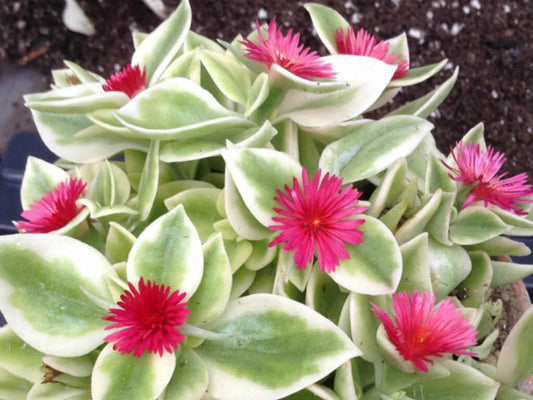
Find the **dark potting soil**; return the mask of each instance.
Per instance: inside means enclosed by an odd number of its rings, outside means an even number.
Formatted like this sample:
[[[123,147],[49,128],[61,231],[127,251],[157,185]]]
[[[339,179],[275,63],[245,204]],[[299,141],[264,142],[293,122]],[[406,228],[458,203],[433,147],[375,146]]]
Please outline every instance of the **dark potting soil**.
[[[356,28],[363,27],[383,40],[405,31],[408,35],[412,67],[450,59],[444,71],[428,82],[407,89],[396,99],[406,101],[419,97],[450,76],[455,66],[460,66],[459,78],[450,96],[431,118],[436,126],[434,132],[440,149],[445,152],[472,127],[479,122],[484,121],[487,141],[499,151],[504,151],[509,158],[505,168],[512,174],[524,171],[533,174],[533,80],[533,5],[530,0],[358,0],[316,0],[336,9]],[[34,65],[44,71],[62,67],[62,59],[69,59],[106,77],[129,62],[133,50],[131,31],[152,31],[162,21],[140,0],[78,0],[80,4],[93,23],[97,33],[89,37],[69,31],[62,22],[63,0],[1,0],[0,5],[0,58],[7,58],[22,65]],[[287,0],[262,1],[258,0],[190,0],[193,11],[193,30],[214,39],[230,40],[238,33],[248,33],[257,17],[262,23],[276,17],[278,22],[301,33],[304,43],[326,54],[313,32],[308,15],[303,7],[303,1]],[[163,0],[169,12],[178,5],[179,0]]]

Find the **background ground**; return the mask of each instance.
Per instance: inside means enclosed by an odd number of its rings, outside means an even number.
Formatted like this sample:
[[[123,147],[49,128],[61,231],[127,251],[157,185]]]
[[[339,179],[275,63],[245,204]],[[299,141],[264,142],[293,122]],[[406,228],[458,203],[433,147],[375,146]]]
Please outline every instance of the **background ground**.
[[[434,0],[318,0],[317,2],[333,7],[357,27],[363,27],[383,39],[407,32],[411,51],[411,66],[425,65],[447,58],[451,61],[441,74],[426,84],[407,89],[401,97],[405,100],[421,96],[450,75],[456,65],[460,66],[459,79],[451,95],[432,118],[436,125],[435,135],[440,148],[445,151],[469,129],[482,120],[485,124],[487,141],[500,151],[505,151],[509,158],[506,168],[513,173],[526,171],[533,176],[533,83],[533,5],[530,0],[474,0],[470,1]],[[44,72],[62,66],[62,59],[69,59],[105,76],[129,62],[132,51],[131,30],[152,31],[161,21],[141,0],[106,1],[102,0],[78,0],[93,23],[98,34],[89,37],[69,31],[61,21],[64,0],[1,0],[0,5],[0,61],[0,89],[5,88],[6,80],[12,84],[5,72],[22,74],[34,68]],[[238,32],[247,33],[256,18],[267,22],[276,15],[278,21],[301,32],[306,44],[324,53],[312,31],[309,19],[301,1],[289,0],[262,1],[258,0],[190,0],[193,11],[193,30],[213,38],[232,39]],[[21,105],[19,91],[27,90],[26,85],[10,89],[14,97],[4,100],[5,107],[0,107],[0,116]],[[9,121],[10,132],[4,132],[0,146],[5,146],[5,139],[15,130],[26,127],[30,119],[27,113]],[[178,6],[179,0],[163,0],[169,11]],[[33,75],[33,86],[45,86],[40,74]]]

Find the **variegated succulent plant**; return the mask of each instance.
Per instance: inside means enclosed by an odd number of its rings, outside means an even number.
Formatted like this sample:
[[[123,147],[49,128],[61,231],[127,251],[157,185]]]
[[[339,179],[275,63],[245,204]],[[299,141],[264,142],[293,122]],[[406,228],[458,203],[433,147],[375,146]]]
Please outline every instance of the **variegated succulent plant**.
[[[402,88],[422,82],[439,72],[448,61],[410,69],[406,35],[380,41],[363,30],[356,32],[336,11],[317,4],[305,4],[315,29],[330,55],[322,56],[299,44],[299,34],[284,31],[273,22],[231,42],[216,42],[190,31],[191,11],[188,1],[183,0],[178,9],[151,34],[134,33],[132,64],[107,79],[67,60],[65,69],[54,70],[52,90],[24,97],[44,143],[61,158],[55,165],[29,157],[20,194],[23,207],[18,234],[0,237],[0,309],[9,324],[0,329],[0,399],[116,400],[239,400],[310,399],[345,400],[491,400],[533,399],[514,387],[533,372],[533,308],[524,314],[500,349],[496,366],[485,362],[499,334],[494,327],[501,310],[501,301],[490,298],[491,288],[519,280],[533,272],[533,265],[518,265],[500,257],[528,255],[527,246],[504,235],[533,235],[531,208],[533,192],[524,173],[510,178],[500,171],[505,157],[484,143],[482,124],[469,131],[447,157],[437,149],[427,117],[441,104],[456,82],[458,70],[429,94],[403,105],[392,100]],[[379,110],[390,100],[397,108],[386,114]]]

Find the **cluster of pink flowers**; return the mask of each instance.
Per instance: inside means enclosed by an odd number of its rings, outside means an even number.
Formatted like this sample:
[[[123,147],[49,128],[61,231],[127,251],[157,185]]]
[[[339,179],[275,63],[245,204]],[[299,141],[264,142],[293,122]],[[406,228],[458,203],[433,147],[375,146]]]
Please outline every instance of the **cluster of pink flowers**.
[[[496,151],[489,145],[486,151],[482,151],[479,144],[458,142],[455,149],[451,153],[457,167],[450,166],[443,161],[444,165],[451,171],[450,177],[466,185],[471,185],[468,196],[461,208],[464,208],[476,201],[482,201],[486,207],[491,204],[520,215],[526,215],[527,212],[517,207],[517,203],[532,203],[532,199],[522,198],[533,195],[532,185],[527,184],[528,175],[524,172],[512,177],[508,177],[506,172],[498,174],[506,158],[504,154]]]
[[[350,258],[346,245],[356,245],[363,242],[363,232],[358,229],[365,221],[355,217],[366,209],[358,204],[361,193],[351,185],[342,188],[343,178],[319,171],[311,179],[303,168],[301,180],[294,176],[292,186],[277,190],[274,224],[268,228],[281,232],[269,245],[283,244],[283,251],[294,252],[295,265],[301,270],[312,263],[316,254],[321,270],[333,273],[341,261]],[[371,302],[371,306],[376,317],[381,321],[390,340],[404,359],[413,362],[417,370],[427,372],[431,357],[442,357],[444,353],[476,355],[466,349],[476,343],[476,330],[448,298],[435,307],[435,293],[402,292],[392,296],[393,318]],[[139,358],[146,351],[153,353],[173,352],[185,338],[179,329],[186,321],[190,312],[184,299],[186,294],[141,278],[136,287],[131,281],[117,305],[103,319],[113,323],[105,329],[116,330],[104,339],[122,354],[130,353]],[[499,172],[506,157],[489,147],[484,153],[478,144],[460,142],[452,152],[455,167],[443,162],[450,171],[453,179],[471,187],[463,208],[478,200],[521,215],[528,214],[516,205],[532,202],[533,191],[525,173],[512,177]],[[313,51],[299,44],[299,35],[290,31],[284,36],[274,19],[269,25],[265,37],[257,21],[258,42],[244,38],[245,56],[269,67],[275,64],[304,79],[334,79],[335,75],[333,68]],[[50,232],[62,228],[78,215],[81,209],[76,203],[87,185],[80,179],[69,178],[33,204],[20,215],[28,221],[15,222],[19,230],[28,233]],[[351,27],[347,32],[340,29],[334,33],[338,53],[372,57],[397,67],[393,80],[405,76],[409,68],[408,62],[399,55],[390,52],[388,43],[378,40],[362,29],[356,34]],[[104,91],[122,91],[132,98],[146,88],[146,69],[129,65],[109,79],[103,86]]]
[[[401,356],[407,361],[413,362],[416,369],[425,372],[429,371],[426,363],[434,363],[429,357],[442,357],[444,353],[458,354],[476,356],[474,352],[466,351],[467,348],[476,344],[476,337],[477,333],[472,325],[452,303],[450,299],[446,299],[435,308],[435,293],[419,293],[415,290],[412,294],[401,292],[393,295],[393,319],[385,312],[372,303],[372,309],[378,319],[380,319],[390,340],[394,345]]]
[[[391,65],[398,65],[392,79],[396,79],[404,77],[408,73],[409,67],[409,63],[405,60],[401,60],[401,55],[393,53],[389,51],[389,43],[383,41],[379,41],[367,31],[363,29],[358,30],[356,37],[351,26],[346,33],[341,29],[335,31],[336,46],[339,54],[349,54],[369,57],[377,59]]]
[[[128,283],[129,289],[121,296],[121,300],[117,304],[120,308],[113,308],[109,310],[112,315],[104,316],[103,319],[114,323],[106,327],[106,330],[119,329],[113,333],[107,336],[104,340],[111,343],[115,342],[113,348],[123,354],[131,353],[135,356],[140,357],[146,351],[163,355],[164,351],[172,353],[185,338],[178,328],[183,325],[191,311],[186,308],[187,303],[183,301],[187,293],[176,291],[170,292],[170,287],[149,281],[145,283],[142,277],[137,288],[130,282]]]
[[[282,233],[271,242],[270,247],[285,242],[283,249],[287,251],[295,251],[294,259],[298,269],[304,268],[313,260],[316,249],[321,269],[326,272],[333,272],[339,263],[339,259],[348,259],[349,255],[345,248],[345,243],[357,244],[362,242],[363,233],[356,228],[365,222],[360,219],[354,219],[353,216],[364,211],[365,207],[355,208],[361,193],[350,185],[346,187],[339,193],[342,185],[342,179],[327,173],[322,179],[320,169],[313,179],[309,179],[307,172],[304,168],[302,174],[302,184],[295,176],[292,188],[285,186],[285,193],[278,189],[275,199],[282,208],[273,208],[280,216],[272,219],[279,224],[268,227],[273,230],[278,230]]]
[[[127,65],[120,71],[111,76],[102,87],[104,91],[119,91],[127,94],[130,98],[134,97],[146,88],[146,68],[141,69],[139,65],[131,66],[132,65]]]
[[[274,64],[278,65],[298,76],[305,79],[312,80],[318,78],[334,79],[336,75],[331,66],[320,58],[316,51],[312,51],[299,43],[300,33],[293,34],[291,29],[284,37],[274,18],[269,25],[265,38],[258,21],[256,21],[258,39],[257,43],[247,38],[241,42],[245,47],[245,57],[263,63],[269,68]],[[398,67],[393,77],[395,79],[405,76],[408,71],[408,61],[400,60],[401,55],[389,52],[389,44],[383,41],[379,41],[363,29],[359,30],[356,38],[351,27],[346,34],[340,29],[335,33],[336,43],[338,53],[364,56],[374,58]]]
[[[15,222],[16,227],[22,232],[29,233],[48,233],[62,228],[78,215],[82,208],[75,203],[79,198],[87,185],[80,178],[69,177],[66,181],[62,182],[52,190],[31,205],[28,210],[23,211],[20,216],[27,221],[19,221]]]

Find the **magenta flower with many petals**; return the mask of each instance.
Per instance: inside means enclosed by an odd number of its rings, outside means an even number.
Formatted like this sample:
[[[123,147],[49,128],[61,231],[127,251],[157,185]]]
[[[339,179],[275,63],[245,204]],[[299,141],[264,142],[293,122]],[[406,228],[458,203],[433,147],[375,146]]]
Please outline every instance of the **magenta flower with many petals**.
[[[381,321],[390,340],[404,359],[413,362],[417,370],[427,372],[428,370],[426,363],[434,363],[429,357],[442,357],[446,353],[475,356],[477,354],[466,350],[469,347],[476,344],[476,330],[448,298],[435,307],[435,293],[425,293],[419,294],[416,290],[411,294],[401,292],[393,295],[393,319],[385,312],[372,303],[372,309],[376,316]]]
[[[274,198],[282,208],[274,208],[275,212],[281,215],[271,218],[279,224],[270,226],[269,229],[282,231],[271,243],[270,247],[284,242],[283,251],[295,251],[294,259],[298,269],[304,268],[312,261],[316,250],[321,269],[326,272],[333,272],[339,263],[339,259],[348,259],[349,255],[345,247],[345,243],[357,244],[362,242],[363,233],[356,228],[365,222],[361,219],[354,219],[355,215],[364,211],[366,207],[356,207],[361,193],[350,185],[346,187],[339,193],[342,185],[342,179],[328,173],[322,178],[320,169],[313,179],[309,179],[307,172],[303,168],[301,184],[295,176],[293,180],[293,187],[285,186],[285,192],[277,190],[278,196]]]
[[[15,225],[21,232],[30,233],[48,233],[59,229],[65,226],[76,217],[83,207],[77,206],[76,202],[87,185],[80,178],[69,177],[66,181],[62,182],[51,191],[45,194],[41,199],[36,201],[26,210],[21,213],[21,217],[27,221],[16,221]]]
[[[383,41],[379,41],[373,36],[365,30],[360,28],[356,36],[351,26],[346,33],[340,27],[335,33],[336,46],[338,54],[347,54],[363,56],[374,58],[382,61],[390,65],[398,65],[392,79],[400,78],[405,76],[409,69],[409,63],[405,60],[399,60],[402,55],[389,52],[389,43]]]
[[[121,71],[114,74],[109,78],[103,86],[104,91],[120,91],[132,98],[146,88],[146,69],[141,70],[140,65],[132,66],[127,64]]]
[[[160,286],[150,281],[146,283],[141,277],[137,289],[132,283],[128,282],[129,290],[126,290],[117,304],[120,308],[114,308],[109,310],[112,315],[104,316],[103,319],[115,323],[106,327],[105,330],[120,329],[104,338],[104,340],[111,343],[116,342],[113,348],[123,354],[132,353],[139,358],[146,350],[150,353],[158,353],[161,357],[164,351],[172,353],[185,338],[178,329],[188,319],[188,315],[191,311],[186,308],[187,303],[182,301],[187,294],[176,291],[170,292],[170,287]]]
[[[450,151],[457,167],[453,167],[442,161],[445,166],[451,171],[450,177],[457,181],[462,182],[466,185],[472,185],[467,198],[462,207],[463,209],[475,201],[483,201],[485,206],[491,204],[520,215],[526,215],[527,212],[517,207],[515,203],[531,203],[533,200],[521,198],[533,195],[532,185],[527,184],[528,175],[524,172],[513,177],[506,177],[507,173],[498,174],[506,159],[503,153],[497,152],[489,145],[485,152],[481,151],[480,144],[457,142],[455,150]]]
[[[278,65],[298,76],[305,79],[312,80],[316,78],[334,78],[336,74],[333,70],[330,64],[323,61],[318,55],[316,51],[312,51],[299,44],[300,33],[293,34],[292,29],[284,36],[281,31],[276,25],[275,20],[272,20],[268,27],[266,39],[264,37],[259,22],[256,21],[258,36],[258,44],[247,38],[240,42],[245,46],[245,56],[250,59],[258,61],[264,64],[269,68],[274,64]]]

